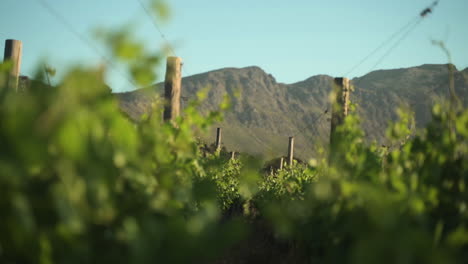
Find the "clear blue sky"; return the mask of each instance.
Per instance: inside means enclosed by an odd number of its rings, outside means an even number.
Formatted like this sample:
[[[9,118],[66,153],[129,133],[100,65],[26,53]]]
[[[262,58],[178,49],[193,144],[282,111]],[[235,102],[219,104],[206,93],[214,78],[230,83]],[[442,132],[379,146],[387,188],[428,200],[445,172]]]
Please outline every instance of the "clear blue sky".
[[[172,14],[169,21],[161,24],[162,30],[175,48],[177,54],[184,59],[186,74],[194,74],[225,67],[242,67],[256,65],[275,76],[277,81],[288,83],[297,82],[317,74],[342,75],[393,33],[430,4],[432,0],[320,0],[229,0],[167,0]],[[100,60],[100,56],[78,39],[34,0],[0,0],[0,50],[4,50],[4,40],[10,38],[23,40],[23,57],[22,74],[31,75],[41,59],[45,59],[62,74],[68,65],[76,63],[97,64]],[[427,63],[446,63],[447,59],[441,50],[431,44],[431,39],[444,40],[452,54],[455,65],[460,69],[468,68],[468,0],[442,0],[432,13],[379,65],[378,69],[383,69],[415,66]],[[112,28],[132,23],[136,26],[136,34],[155,52],[162,44],[161,38],[136,0],[45,0],[70,21],[79,32],[88,36],[93,42],[98,43],[92,36],[93,29],[100,27]],[[116,92],[131,89],[118,71],[111,71],[107,80]],[[382,53],[379,53],[347,77],[360,76],[368,72]]]

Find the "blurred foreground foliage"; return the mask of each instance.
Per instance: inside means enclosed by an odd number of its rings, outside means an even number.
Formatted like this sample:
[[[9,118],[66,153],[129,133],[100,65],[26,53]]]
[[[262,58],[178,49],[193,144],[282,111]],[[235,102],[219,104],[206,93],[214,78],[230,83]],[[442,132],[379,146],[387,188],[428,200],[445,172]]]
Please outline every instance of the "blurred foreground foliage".
[[[412,117],[400,111],[401,120],[391,125],[387,134],[394,144],[383,147],[365,144],[358,117],[351,114],[337,131],[336,151],[329,162],[326,154],[305,164],[299,162],[280,170],[265,171],[258,160],[244,155],[232,161],[227,153],[208,151],[197,139],[198,133],[205,131],[222,117],[218,111],[202,117],[196,110],[203,93],[185,109],[175,126],[161,121],[161,105],[155,105],[153,113],[134,123],[119,111],[117,100],[102,80],[101,70],[77,68],[71,70],[56,88],[45,84],[44,76],[38,75],[25,92],[18,93],[6,86],[8,64],[1,64],[0,81],[0,263],[7,263],[276,263],[468,263],[468,109],[452,109],[443,103],[433,106],[433,120],[421,133],[411,136]],[[130,63],[129,70],[136,83],[150,83],[154,76],[146,67],[160,61],[158,55],[139,60],[147,53],[123,35],[113,34],[111,50]],[[227,101],[220,109],[227,109]]]

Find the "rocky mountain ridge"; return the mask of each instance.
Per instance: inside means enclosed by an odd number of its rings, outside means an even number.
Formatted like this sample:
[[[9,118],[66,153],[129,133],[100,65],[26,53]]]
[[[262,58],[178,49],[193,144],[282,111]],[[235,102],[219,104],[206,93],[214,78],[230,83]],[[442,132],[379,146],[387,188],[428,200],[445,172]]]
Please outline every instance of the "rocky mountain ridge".
[[[329,95],[333,78],[326,75],[317,75],[293,84],[278,83],[272,75],[255,66],[241,68],[226,68],[182,78],[182,97],[187,100],[194,98],[198,90],[209,87],[207,100],[202,103],[200,111],[205,112],[216,110],[226,94],[232,97],[233,108],[225,113],[225,119],[219,126],[223,127],[223,143],[229,149],[269,157],[286,155],[288,136],[296,136],[296,155],[304,159],[312,157],[319,146],[327,143],[329,130]],[[394,121],[397,117],[395,109],[401,106],[409,107],[414,112],[417,126],[421,127],[431,120],[430,108],[437,99],[447,97],[449,80],[448,65],[425,64],[417,67],[375,71],[358,78],[353,78],[352,83],[355,89],[351,96],[351,101],[357,104],[357,113],[361,116],[362,126],[368,139],[385,143],[385,129],[390,121]],[[159,83],[150,88],[131,92],[118,94],[122,110],[135,119],[149,110],[151,103],[157,100],[163,92]],[[456,70],[454,78],[457,94],[466,106],[468,95],[468,68],[461,71]],[[214,139],[214,127],[213,134],[205,136],[204,140],[211,143]],[[240,97],[234,97],[236,93],[240,93]]]

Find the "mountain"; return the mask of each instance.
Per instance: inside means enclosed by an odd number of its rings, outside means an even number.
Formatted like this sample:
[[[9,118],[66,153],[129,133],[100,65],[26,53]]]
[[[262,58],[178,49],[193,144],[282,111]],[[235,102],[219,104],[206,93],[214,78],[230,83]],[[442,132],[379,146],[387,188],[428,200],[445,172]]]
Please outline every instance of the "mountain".
[[[325,111],[329,108],[329,95],[333,78],[326,75],[317,75],[300,82],[289,84],[278,83],[273,76],[264,72],[261,68],[253,66],[244,68],[226,68],[183,78],[182,85],[182,97],[190,99],[195,97],[196,92],[203,88],[210,87],[207,100],[202,103],[200,111],[205,113],[216,109],[226,94],[232,96],[232,109],[225,113],[225,120],[218,126],[223,127],[223,144],[230,150],[245,152],[269,158],[286,154],[289,136],[295,136],[295,155],[303,159],[309,158],[317,151],[317,147],[328,142],[330,112]],[[379,70],[352,80],[354,91],[351,96],[351,101],[357,103],[357,111],[362,120],[362,126],[368,139],[383,143],[385,139],[385,130],[389,122],[397,119],[395,109],[400,106],[409,107],[415,114],[417,126],[421,127],[431,120],[430,107],[438,98],[447,97],[449,80],[448,65],[428,65],[390,70]],[[147,89],[118,94],[122,110],[135,120],[150,109],[151,104],[160,97],[162,89],[160,84]],[[455,85],[457,94],[464,102],[468,96],[468,68],[462,71],[455,70]],[[213,134],[205,136],[204,140],[209,143],[214,141],[214,127]],[[240,93],[239,97],[234,97],[235,93]]]

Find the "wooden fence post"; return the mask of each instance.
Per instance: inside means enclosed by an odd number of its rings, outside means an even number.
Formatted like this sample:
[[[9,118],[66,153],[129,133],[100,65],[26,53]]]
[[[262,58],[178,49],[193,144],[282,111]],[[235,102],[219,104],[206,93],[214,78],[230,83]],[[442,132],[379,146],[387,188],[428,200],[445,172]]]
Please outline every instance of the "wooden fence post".
[[[165,79],[165,106],[163,116],[164,121],[174,121],[180,114],[180,107],[181,85],[181,75],[182,59],[178,57],[167,57],[167,63]]]
[[[279,170],[282,170],[283,169],[284,157],[281,157],[280,159],[280,163]]]
[[[232,151],[231,154],[231,158],[229,159],[234,160],[236,156],[236,152],[234,151]]]
[[[333,89],[331,98],[332,112],[331,122],[330,139],[330,155],[331,154],[336,150],[334,150],[337,138],[336,131],[337,127],[343,124],[345,118],[348,114],[349,108],[350,86],[349,79],[345,78],[334,78]]]
[[[294,147],[294,137],[289,137],[288,155],[288,165],[291,166],[293,165],[294,155],[293,157]]]
[[[18,40],[11,39],[7,39],[5,42],[4,58],[4,62],[11,61],[12,65],[7,81],[8,87],[11,87],[18,91],[19,79],[21,63],[22,51],[22,42]]]
[[[221,142],[222,132],[222,128],[218,127],[217,130],[215,146],[215,151],[218,152],[221,150]]]

